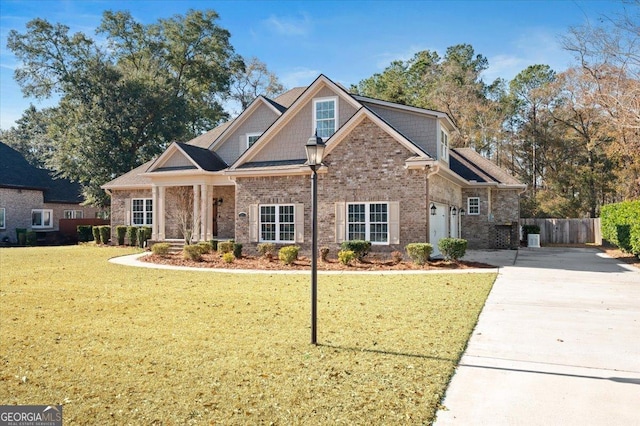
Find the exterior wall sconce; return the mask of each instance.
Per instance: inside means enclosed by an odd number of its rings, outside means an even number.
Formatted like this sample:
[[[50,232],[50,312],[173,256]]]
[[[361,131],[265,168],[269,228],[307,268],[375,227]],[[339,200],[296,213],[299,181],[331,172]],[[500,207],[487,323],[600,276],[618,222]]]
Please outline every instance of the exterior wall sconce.
[[[245,218],[247,217],[247,213],[245,212],[241,212],[237,215],[241,218]]]
[[[432,216],[435,216],[436,214],[437,208],[434,203],[431,203],[430,210]]]
[[[465,215],[465,209],[461,207],[459,210],[459,212],[461,216]]]
[[[454,217],[457,213],[457,209],[454,205],[454,207],[451,207],[451,213]]]
[[[218,200],[217,198],[217,202],[216,200],[218,206],[219,206],[223,204],[223,198],[219,198]]]

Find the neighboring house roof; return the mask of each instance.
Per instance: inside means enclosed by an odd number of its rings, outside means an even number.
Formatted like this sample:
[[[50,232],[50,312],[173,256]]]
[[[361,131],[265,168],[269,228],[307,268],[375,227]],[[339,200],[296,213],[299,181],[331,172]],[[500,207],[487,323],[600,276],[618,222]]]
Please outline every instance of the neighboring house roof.
[[[81,185],[64,178],[56,178],[55,173],[49,170],[37,168],[32,165],[17,151],[5,144],[0,142],[0,187],[39,190],[43,191],[44,202],[57,203],[66,203],[77,204],[83,202],[82,191]]]
[[[142,187],[151,186],[152,182],[151,179],[143,175],[155,160],[150,160],[125,174],[120,176],[104,185],[100,188],[107,189],[118,187]]]
[[[475,181],[479,183],[494,183],[512,185],[522,185],[517,179],[509,174],[492,162],[470,148],[455,148],[450,151],[450,169],[462,177],[469,181]]]
[[[286,108],[289,108],[308,87],[309,86],[303,86],[301,87],[296,87],[289,90],[275,98],[274,101]]]
[[[187,144],[197,146],[203,148],[208,148],[226,129],[234,120],[229,121],[221,124],[209,131],[189,141]]]

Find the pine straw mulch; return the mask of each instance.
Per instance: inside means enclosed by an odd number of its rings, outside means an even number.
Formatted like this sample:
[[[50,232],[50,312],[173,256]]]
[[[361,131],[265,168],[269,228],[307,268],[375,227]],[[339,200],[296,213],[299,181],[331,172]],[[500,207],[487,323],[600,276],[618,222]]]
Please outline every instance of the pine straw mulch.
[[[276,258],[270,259],[251,255],[243,256],[232,263],[227,263],[223,261],[220,254],[216,253],[204,254],[200,262],[184,259],[182,253],[176,253],[165,256],[160,256],[152,254],[142,257],[142,261],[159,264],[203,268],[256,270],[280,270],[299,271],[310,270],[311,264],[311,259],[307,257],[300,257],[290,265],[285,264]],[[479,262],[465,261],[452,261],[438,260],[430,261],[423,265],[418,265],[412,262],[404,260],[397,263],[379,254],[370,254],[362,261],[355,261],[348,265],[343,265],[336,259],[318,260],[318,271],[402,271],[425,270],[443,270],[479,268],[495,268],[495,266]]]

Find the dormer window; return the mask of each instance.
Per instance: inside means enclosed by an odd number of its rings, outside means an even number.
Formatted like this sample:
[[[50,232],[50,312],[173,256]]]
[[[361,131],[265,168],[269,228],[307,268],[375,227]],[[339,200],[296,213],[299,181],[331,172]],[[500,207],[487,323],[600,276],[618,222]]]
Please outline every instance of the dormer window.
[[[314,100],[313,105],[314,130],[317,131],[318,136],[326,140],[335,133],[337,126],[337,97],[331,97],[329,98],[320,98]]]
[[[449,136],[447,132],[441,129],[441,145],[440,143],[441,151],[441,159],[445,161],[448,161],[449,151],[449,139],[448,141]]]
[[[246,147],[247,149],[253,145],[259,138],[262,134],[263,133],[248,133],[246,136]]]

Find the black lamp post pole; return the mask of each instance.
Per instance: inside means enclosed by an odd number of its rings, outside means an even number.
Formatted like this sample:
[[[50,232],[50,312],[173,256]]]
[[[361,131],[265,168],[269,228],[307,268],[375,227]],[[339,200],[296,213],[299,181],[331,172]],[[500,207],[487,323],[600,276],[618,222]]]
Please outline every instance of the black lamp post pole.
[[[317,246],[317,170],[316,172],[317,165],[311,166],[312,172],[311,180],[312,186],[312,243],[311,266],[311,344],[316,345],[317,343],[317,255],[318,251]]]

